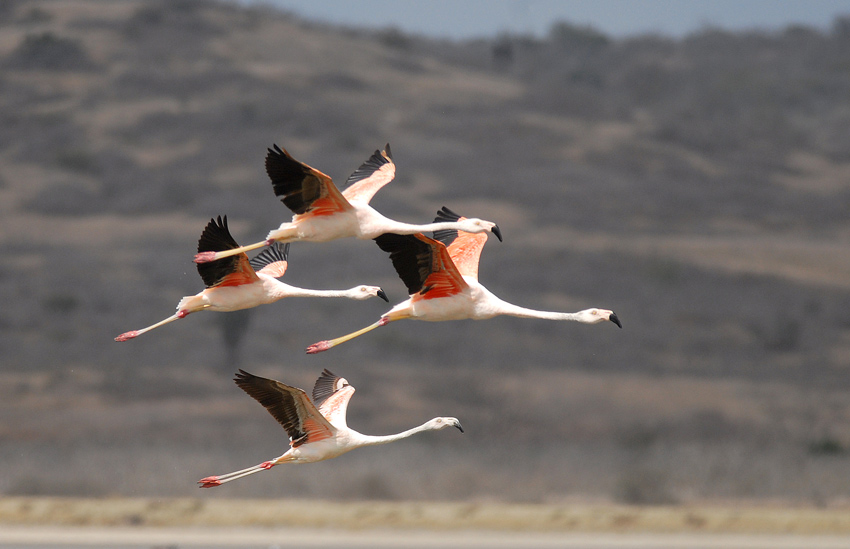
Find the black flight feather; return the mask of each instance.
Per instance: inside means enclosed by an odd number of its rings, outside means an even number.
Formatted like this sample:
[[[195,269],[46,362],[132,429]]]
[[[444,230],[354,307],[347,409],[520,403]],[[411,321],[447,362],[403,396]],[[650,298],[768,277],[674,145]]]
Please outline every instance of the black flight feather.
[[[228,250],[239,247],[238,243],[234,240],[229,231],[227,223],[227,217],[218,216],[217,219],[212,218],[205,228],[199,240],[197,249],[198,253],[211,251],[215,252]],[[196,264],[198,272],[207,288],[214,286],[219,283],[222,279],[234,271],[240,259],[240,255],[234,255],[216,261]]]
[[[392,233],[386,233],[374,239],[381,249],[390,254],[390,258],[397,273],[407,288],[409,296],[418,292],[425,293],[429,288],[422,289],[425,281],[432,272],[433,259],[431,246],[412,235],[400,235]]]
[[[257,401],[280,423],[294,443],[306,435],[300,428],[300,422],[293,395],[279,382],[253,375],[241,369],[235,375],[234,381],[240,388]]]
[[[454,229],[442,229],[433,232],[433,238],[441,242],[448,247],[458,237],[458,230]],[[456,222],[462,217],[444,206],[442,209],[437,212],[437,215],[434,220],[435,223],[452,222]]]
[[[279,197],[283,204],[295,214],[303,214],[310,210],[310,205],[322,195],[322,184],[318,177],[312,173],[309,167],[293,158],[288,152],[280,148],[275,144],[273,149],[269,149],[265,161],[266,172],[271,180],[275,195]]]
[[[312,399],[316,407],[318,408],[332,395],[336,392],[337,381],[342,379],[325,368],[315,383],[312,393]]]
[[[250,260],[251,267],[257,272],[267,265],[273,263],[282,261],[284,262],[288,261],[288,256],[290,243],[283,244],[276,242],[272,246],[268,247],[262,252]]]
[[[376,150],[373,155],[352,173],[348,178],[345,185],[348,186],[370,177],[383,166],[390,163],[390,160],[384,157],[379,150]],[[389,144],[387,144],[385,150],[387,157],[392,158]]]

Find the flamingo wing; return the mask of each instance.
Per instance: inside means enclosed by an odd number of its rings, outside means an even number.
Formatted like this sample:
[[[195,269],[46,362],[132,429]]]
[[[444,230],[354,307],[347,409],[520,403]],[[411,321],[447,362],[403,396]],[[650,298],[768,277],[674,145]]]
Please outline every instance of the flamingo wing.
[[[281,244],[277,242],[250,260],[251,267],[258,273],[262,273],[277,278],[281,277],[285,274],[288,264],[289,243]]]
[[[366,204],[370,201],[377,191],[395,178],[395,165],[392,159],[389,143],[383,151],[376,150],[371,157],[349,176],[346,182],[346,188],[342,193],[344,197],[350,201],[356,201]]]
[[[449,254],[458,270],[464,276],[468,276],[477,280],[480,255],[483,248],[487,241],[487,233],[476,233],[460,232],[455,229],[443,229],[434,232],[434,239],[440,241],[447,247]],[[455,222],[466,218],[457,214],[446,207],[443,207],[437,214],[434,223]]]
[[[246,255],[243,253],[227,257],[217,261],[197,264],[197,269],[207,288],[222,286],[235,286],[254,283],[259,280]],[[231,235],[227,223],[227,217],[218,216],[217,220],[212,218],[205,228],[198,242],[198,252],[221,251],[240,247]]]
[[[250,396],[259,402],[283,427],[287,432],[291,440],[291,447],[297,447],[306,443],[311,443],[333,437],[337,430],[321,415],[303,390],[289,386],[275,380],[259,377],[240,369],[233,381]]]
[[[345,379],[334,374],[325,368],[313,387],[312,395],[313,402],[323,416],[333,425],[346,425],[346,414],[348,404],[355,390]]]
[[[461,292],[468,287],[452,260],[445,245],[419,233],[411,235],[400,235],[392,233],[386,233],[374,239],[383,251],[390,253],[390,258],[399,276],[407,287],[409,294],[428,299],[451,296]]]
[[[309,214],[314,216],[325,215],[330,215],[352,209],[351,205],[335,186],[329,176],[307,165],[296,160],[285,150],[273,145],[274,149],[269,149],[265,162],[266,171],[272,183],[275,194],[295,215]]]

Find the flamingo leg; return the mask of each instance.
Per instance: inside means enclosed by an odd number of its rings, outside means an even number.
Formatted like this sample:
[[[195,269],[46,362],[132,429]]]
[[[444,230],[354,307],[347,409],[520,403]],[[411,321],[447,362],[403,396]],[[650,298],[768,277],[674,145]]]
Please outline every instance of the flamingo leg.
[[[225,483],[259,472],[270,469],[284,461],[284,456],[241,470],[222,475],[209,476],[197,481],[201,488],[209,488],[219,486]]]
[[[182,310],[172,315],[161,321],[140,330],[134,330],[126,332],[113,339],[117,342],[123,342],[134,338],[144,333],[179,319],[182,319],[192,311]]]
[[[385,316],[378,321],[366,327],[349,334],[330,340],[326,340],[315,343],[306,348],[306,354],[316,354],[327,350],[335,346],[360,336],[376,328],[383,326],[396,319],[391,319]]]
[[[249,251],[266,246],[268,246],[275,242],[275,240],[269,239],[252,244],[227,250],[215,252],[209,251],[197,253],[194,258],[194,263],[204,263],[217,260]]]
[[[296,223],[289,223],[283,225],[279,228],[270,232],[267,236],[266,240],[252,244],[222,251],[209,251],[197,253],[194,259],[194,263],[205,263],[243,253],[279,242],[282,243],[300,239],[298,229]]]

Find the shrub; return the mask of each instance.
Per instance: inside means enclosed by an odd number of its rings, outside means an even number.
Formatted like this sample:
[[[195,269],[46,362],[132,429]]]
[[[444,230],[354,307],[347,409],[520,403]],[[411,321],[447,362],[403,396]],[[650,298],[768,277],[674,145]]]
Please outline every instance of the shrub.
[[[8,67],[27,70],[85,70],[92,69],[94,65],[82,43],[78,40],[59,36],[51,32],[27,35],[14,51],[10,55],[6,63]]]

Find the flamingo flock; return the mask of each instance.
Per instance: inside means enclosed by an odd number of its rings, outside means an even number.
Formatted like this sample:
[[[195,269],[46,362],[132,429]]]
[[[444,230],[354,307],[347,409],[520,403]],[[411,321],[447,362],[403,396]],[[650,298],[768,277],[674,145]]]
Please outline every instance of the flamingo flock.
[[[226,312],[240,310],[274,302],[287,297],[343,297],[360,300],[376,297],[389,301],[381,287],[361,285],[347,290],[316,290],[304,289],[288,285],[278,280],[287,271],[289,244],[284,246],[277,245],[264,251],[249,261],[245,253],[227,256],[227,261],[198,264],[198,271],[205,284],[205,289],[196,295],[183,297],[177,306],[177,312],[163,320],[145,328],[126,332],[116,337],[116,341],[126,341],[175,320],[181,319],[191,313],[205,310]],[[198,251],[238,249],[238,245],[232,237],[227,226],[227,218],[219,216],[208,223],[199,240]]]
[[[371,198],[395,177],[395,167],[389,144],[376,151],[348,177],[344,190],[340,191],[329,176],[293,158],[286,150],[275,145],[268,149],[264,165],[275,194],[293,214],[292,219],[271,230],[264,240],[241,247],[230,234],[226,215],[211,219],[202,232],[194,261],[205,287],[199,294],[181,298],[174,314],[143,329],[127,331],[114,338],[121,343],[200,310],[227,312],[269,304],[288,297],[342,297],[357,300],[377,297],[390,301],[379,286],[360,285],[346,290],[316,290],[293,287],[279,280],[287,271],[290,242],[322,242],[348,237],[373,240],[386,253],[410,296],[387,311],[377,322],[344,336],[312,344],[305,350],[309,354],[320,353],[396,320],[446,321],[467,319],[480,320],[502,315],[595,324],[608,321],[622,328],[619,317],[610,309],[592,308],[574,312],[554,312],[529,309],[502,300],[478,281],[479,258],[490,233],[502,242],[502,234],[496,223],[476,218],[466,218],[443,206],[431,224],[410,224],[386,218],[369,205]],[[201,488],[215,487],[287,463],[308,463],[334,458],[356,448],[393,442],[424,432],[454,427],[464,432],[457,417],[436,417],[421,425],[394,435],[376,436],[362,434],[346,426],[346,411],[355,389],[344,379],[324,369],[316,382],[310,399],[303,390],[240,370],[234,380],[237,386],[258,402],[280,423],[289,436],[289,449],[278,457],[240,471],[202,478],[198,483]],[[250,260],[245,252],[267,248]],[[433,238],[423,235],[432,231]]]

